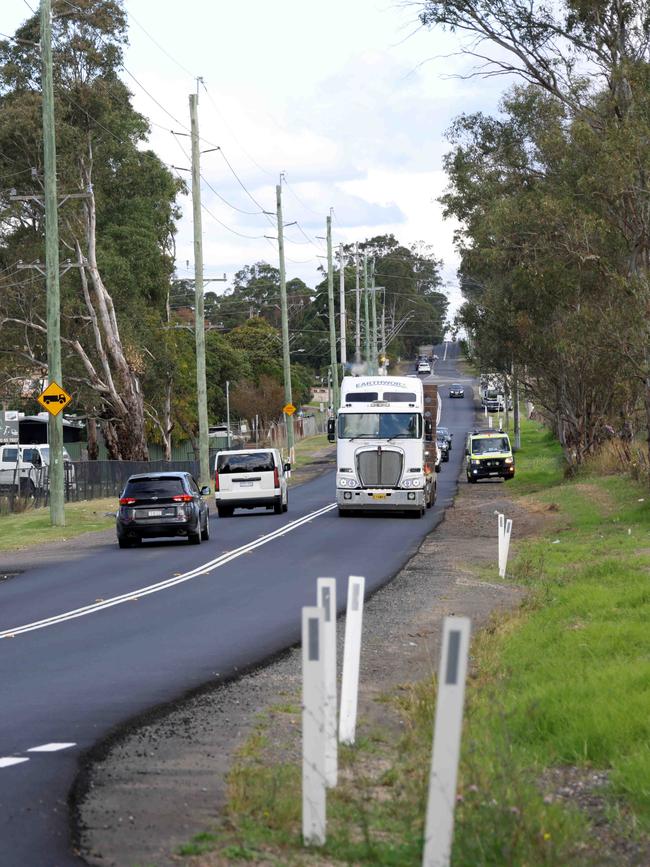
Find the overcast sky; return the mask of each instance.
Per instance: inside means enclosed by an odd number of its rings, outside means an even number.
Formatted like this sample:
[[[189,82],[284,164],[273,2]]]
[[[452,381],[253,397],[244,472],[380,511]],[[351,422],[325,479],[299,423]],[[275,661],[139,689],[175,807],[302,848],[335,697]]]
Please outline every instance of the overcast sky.
[[[232,275],[242,266],[263,259],[277,266],[277,244],[263,235],[274,235],[273,223],[260,210],[275,211],[275,185],[283,171],[288,183],[283,192],[284,222],[300,222],[286,230],[287,274],[314,286],[324,252],[325,216],[334,207],[333,231],[334,245],[392,232],[403,244],[426,241],[444,263],[444,277],[453,309],[458,303],[452,223],[443,220],[437,199],[446,185],[441,159],[449,146],[443,135],[455,116],[464,111],[495,111],[504,80],[459,79],[472,68],[470,59],[448,56],[459,50],[457,36],[420,29],[416,18],[418,5],[392,0],[330,0],[326,5],[309,0],[249,0],[245,3],[204,0],[124,0],[131,18],[130,45],[126,52],[124,78],[133,93],[134,106],[152,121],[150,145],[167,163],[189,169],[189,139],[182,135],[189,126],[188,94],[197,87],[195,77],[202,76],[206,87],[199,86],[199,118],[204,150],[219,145],[222,150],[202,154],[204,255],[206,276]],[[190,198],[181,198],[183,214],[177,237],[177,268],[179,275],[191,274],[193,263]],[[28,14],[27,0],[2,0],[2,32],[12,33]],[[228,159],[242,186],[227,166]]]

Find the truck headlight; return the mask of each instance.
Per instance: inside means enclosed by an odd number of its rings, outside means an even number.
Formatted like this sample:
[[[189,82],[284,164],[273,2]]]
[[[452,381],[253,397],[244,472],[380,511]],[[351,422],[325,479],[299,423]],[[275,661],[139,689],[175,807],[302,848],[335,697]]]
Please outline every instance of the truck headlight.
[[[511,464],[515,461],[513,461],[513,457],[506,457],[505,460],[505,464]]]
[[[480,465],[480,461],[478,460],[471,460],[471,465],[474,466],[478,466]]]
[[[423,479],[420,477],[416,478],[404,479],[402,482],[402,488],[419,488],[423,487]]]
[[[339,478],[338,482],[338,486],[344,488],[357,488],[357,481],[353,478],[346,478],[342,477],[344,478]]]

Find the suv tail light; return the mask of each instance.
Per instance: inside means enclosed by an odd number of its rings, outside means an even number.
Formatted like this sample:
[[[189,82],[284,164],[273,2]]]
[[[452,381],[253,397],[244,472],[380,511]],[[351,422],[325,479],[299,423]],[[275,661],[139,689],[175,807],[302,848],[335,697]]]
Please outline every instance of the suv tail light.
[[[277,467],[274,467],[274,486],[276,489],[280,487],[279,472]]]
[[[192,495],[188,494],[184,494],[176,496],[172,497],[173,502],[191,502],[193,499]]]
[[[136,502],[136,498],[130,497],[122,497],[119,501],[120,506],[121,505],[131,505],[135,503]]]
[[[219,483],[219,476],[218,472],[215,471],[215,492],[217,492],[220,490]]]

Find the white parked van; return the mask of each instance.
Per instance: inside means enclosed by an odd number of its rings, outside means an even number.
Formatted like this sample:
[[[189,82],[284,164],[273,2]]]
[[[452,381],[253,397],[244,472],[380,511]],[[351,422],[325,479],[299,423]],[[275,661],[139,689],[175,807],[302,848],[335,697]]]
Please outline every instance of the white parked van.
[[[5,493],[13,492],[32,497],[37,491],[46,490],[49,483],[49,446],[45,444],[24,445],[10,444],[0,445],[0,492]],[[65,473],[64,477],[65,483],[71,490],[75,488],[75,475],[70,456],[64,447],[63,452]]]
[[[288,486],[287,481],[290,464],[283,464],[279,449],[230,450],[218,452],[215,458],[215,502],[219,517],[230,517],[236,507],[249,509],[263,507],[274,510],[276,514],[286,512],[288,507]]]

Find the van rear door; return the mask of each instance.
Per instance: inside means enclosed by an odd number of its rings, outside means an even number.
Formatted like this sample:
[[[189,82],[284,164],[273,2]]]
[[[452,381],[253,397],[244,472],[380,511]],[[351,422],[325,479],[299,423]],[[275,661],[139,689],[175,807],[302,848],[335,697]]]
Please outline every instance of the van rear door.
[[[217,471],[219,475],[219,490],[225,500],[230,500],[254,498],[271,498],[275,492],[275,463],[273,451],[264,451],[223,453],[218,456],[217,463]]]

